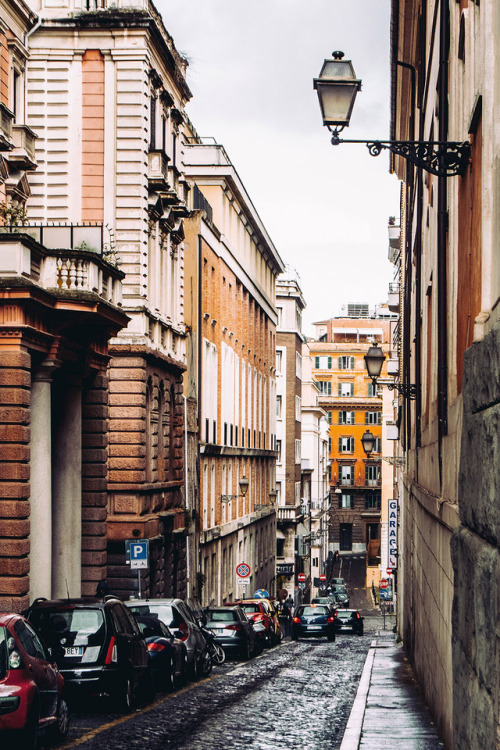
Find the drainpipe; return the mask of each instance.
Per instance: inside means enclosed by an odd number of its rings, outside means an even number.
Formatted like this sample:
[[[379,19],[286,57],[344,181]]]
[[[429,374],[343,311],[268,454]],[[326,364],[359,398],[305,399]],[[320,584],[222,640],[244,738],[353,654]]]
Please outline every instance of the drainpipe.
[[[184,393],[183,395],[184,405],[184,440],[185,454],[184,458],[185,464],[185,508],[187,512],[190,509],[189,498],[188,473],[188,436],[187,413],[187,399]],[[186,589],[188,594],[188,598],[190,598],[190,580],[191,576],[190,569],[190,554],[189,533],[186,536]]]
[[[448,222],[447,199],[447,184],[446,177],[439,177],[438,182],[438,211],[437,278],[438,292],[437,306],[438,368],[438,427],[440,483],[442,483],[442,442],[448,431],[447,416],[448,403],[447,382],[448,371],[447,338],[447,240]],[[440,7],[440,48],[439,71],[439,141],[446,142],[448,135],[448,68],[449,46],[449,15],[447,3],[442,0]]]

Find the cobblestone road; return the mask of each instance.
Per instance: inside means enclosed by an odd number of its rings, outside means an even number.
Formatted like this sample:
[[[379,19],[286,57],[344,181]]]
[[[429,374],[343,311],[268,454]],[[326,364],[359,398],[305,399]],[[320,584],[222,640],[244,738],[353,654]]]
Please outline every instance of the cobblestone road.
[[[249,750],[288,750],[292,747],[303,749],[333,750],[340,745],[375,626],[381,624],[378,618],[370,628],[371,618],[367,618],[365,636],[341,635],[332,643],[322,640],[285,641],[281,646],[264,652],[260,657],[244,663],[230,662],[216,668],[208,680],[189,685],[175,694],[161,697],[153,704],[127,717],[87,711],[73,715],[69,740],[64,747],[79,747],[83,750],[137,748],[144,750],[168,749],[199,750],[218,750],[222,747]]]

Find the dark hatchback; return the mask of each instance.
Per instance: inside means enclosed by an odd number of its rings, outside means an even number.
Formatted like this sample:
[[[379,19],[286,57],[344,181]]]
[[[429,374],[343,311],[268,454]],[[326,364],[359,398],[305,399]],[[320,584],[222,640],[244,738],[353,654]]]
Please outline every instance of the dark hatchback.
[[[292,620],[292,639],[295,640],[302,637],[313,637],[318,638],[326,636],[330,642],[335,640],[336,626],[335,612],[331,606],[322,604],[308,604],[297,607]]]
[[[51,651],[64,678],[69,698],[76,692],[95,697],[111,697],[124,711],[130,711],[138,699],[152,698],[153,682],[146,643],[135,619],[125,605],[120,600],[108,595],[104,600],[94,599],[36,600],[26,612],[26,616],[41,634]]]
[[[207,619],[206,628],[214,632],[215,640],[223,649],[226,653],[240,656],[244,659],[249,659],[254,652],[255,644],[255,632],[252,624],[241,607],[236,605],[206,609],[205,615]]]
[[[176,638],[166,625],[156,617],[152,615],[138,616],[136,620],[145,638],[155,680],[155,686],[162,689],[173,690],[176,684],[184,685],[188,677],[188,667],[186,646],[180,639]]]
[[[337,619],[336,623],[337,627],[337,632],[351,632],[359,635],[363,635],[364,629],[364,619],[357,610],[351,609],[339,609],[337,612]]]

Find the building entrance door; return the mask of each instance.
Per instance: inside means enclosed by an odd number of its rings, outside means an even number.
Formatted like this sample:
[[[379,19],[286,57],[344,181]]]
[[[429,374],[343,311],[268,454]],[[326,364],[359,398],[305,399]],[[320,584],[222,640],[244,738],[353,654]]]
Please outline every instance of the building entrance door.
[[[352,523],[340,523],[340,551],[348,551],[352,550]]]

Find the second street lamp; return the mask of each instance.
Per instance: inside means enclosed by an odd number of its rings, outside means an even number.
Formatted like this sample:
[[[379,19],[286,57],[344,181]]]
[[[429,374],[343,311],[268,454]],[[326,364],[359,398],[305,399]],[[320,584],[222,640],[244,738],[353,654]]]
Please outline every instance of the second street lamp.
[[[240,494],[234,494],[236,495],[231,494],[221,495],[221,502],[230,502],[231,500],[246,496],[249,486],[249,480],[244,476],[239,480]]]
[[[366,145],[371,155],[378,156],[382,150],[386,149],[435,175],[442,177],[463,175],[469,162],[470,152],[470,145],[467,141],[459,142],[376,140],[344,140],[338,136],[349,123],[357,91],[361,90],[361,79],[357,80],[351,61],[343,61],[344,53],[337,51],[332,53],[334,59],[325,59],[319,77],[314,79],[314,87],[318,94],[324,125],[328,127],[332,135],[331,141],[334,146],[343,143],[361,143]]]

